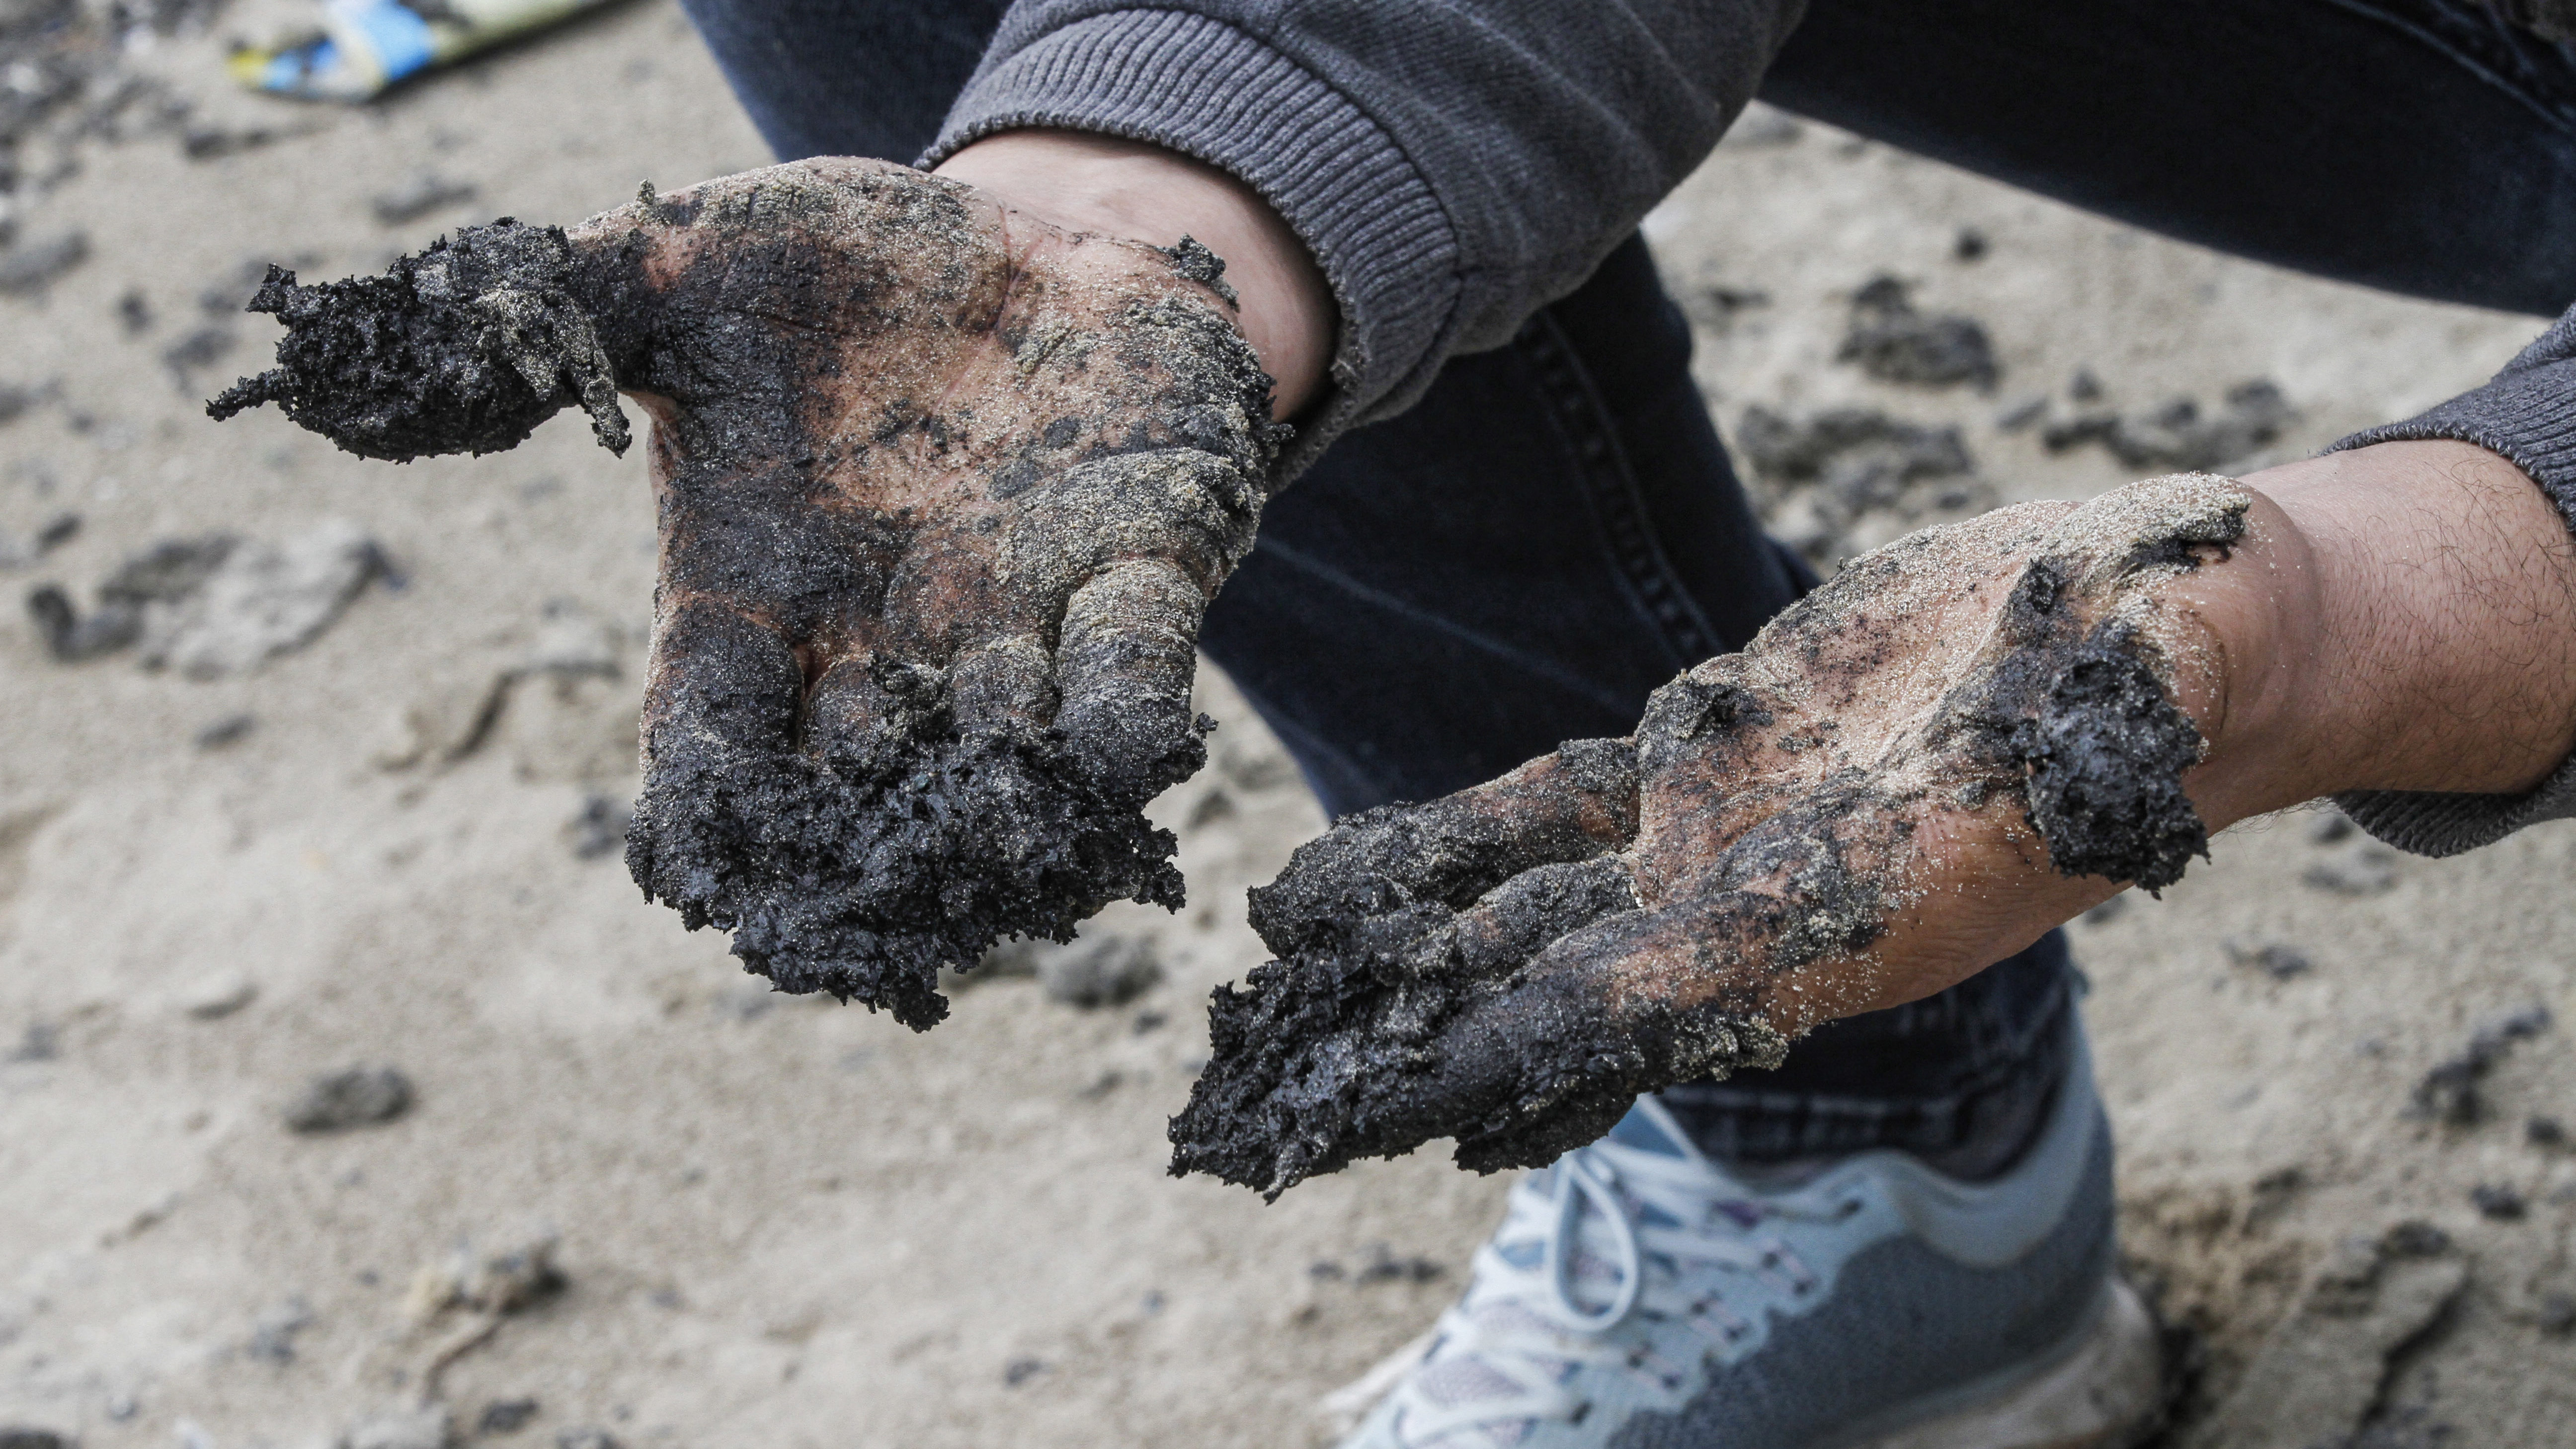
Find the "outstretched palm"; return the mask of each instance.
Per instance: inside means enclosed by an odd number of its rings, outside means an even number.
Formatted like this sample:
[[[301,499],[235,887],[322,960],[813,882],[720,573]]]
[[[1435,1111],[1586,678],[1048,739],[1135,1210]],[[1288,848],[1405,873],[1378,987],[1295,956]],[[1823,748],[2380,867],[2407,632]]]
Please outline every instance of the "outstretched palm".
[[[381,457],[510,447],[556,408],[582,403],[611,447],[625,442],[607,384],[639,397],[651,413],[662,566],[644,728],[645,787],[628,845],[635,878],[689,921],[732,929],[736,953],[787,989],[855,997],[924,1029],[945,1014],[935,977],[1009,932],[1057,936],[1118,896],[1179,905],[1172,841],[1139,808],[1205,758],[1188,693],[1204,604],[1251,546],[1276,444],[1267,379],[1232,321],[1218,261],[1188,241],[1171,250],[1055,229],[956,183],[880,162],[818,159],[727,178],[602,214],[566,233],[505,223],[467,231],[382,278],[305,288],[276,272],[260,303],[289,322],[278,368],[218,398],[217,416],[270,399],[353,450]]]
[[[2251,495],[2230,480],[2189,476],[2141,483],[2086,507],[2035,503],[1915,536],[1861,559],[1766,628],[1744,652],[1707,661],[1656,692],[1634,737],[1572,743],[1492,783],[1423,805],[1367,811],[1300,850],[1277,882],[1253,893],[1253,923],[1280,958],[1214,1001],[1214,1058],[1173,1130],[1175,1171],[1206,1170],[1275,1194],[1303,1177],[1454,1135],[1461,1164],[1483,1170],[1541,1163],[1606,1131],[1637,1093],[1742,1065],[1775,1065],[1791,1039],[1824,1020],[1920,997],[1960,979],[2128,882],[2163,886],[2206,841],[2180,780],[2205,743],[2175,699],[2210,697],[2202,625],[2162,587],[2237,541]]]
[[[788,989],[822,989],[888,1006],[916,1027],[937,1019],[936,968],[970,962],[1003,931],[1062,935],[1112,897],[1180,903],[1170,841],[1138,808],[1204,761],[1189,702],[1195,636],[1205,603],[1250,547],[1268,465],[1267,380],[1209,292],[1152,247],[1059,232],[948,183],[872,162],[813,162],[729,179],[599,217],[575,231],[577,292],[589,299],[619,382],[652,409],[662,558],[644,736],[647,779],[628,853],[637,880],[689,919],[733,928],[736,951]]]

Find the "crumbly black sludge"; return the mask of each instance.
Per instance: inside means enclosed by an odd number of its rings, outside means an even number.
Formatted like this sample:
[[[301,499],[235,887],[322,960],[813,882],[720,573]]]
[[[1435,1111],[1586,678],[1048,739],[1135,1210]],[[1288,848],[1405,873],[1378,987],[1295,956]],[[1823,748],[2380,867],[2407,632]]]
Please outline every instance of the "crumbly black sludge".
[[[1043,282],[1001,264],[964,189],[911,172],[816,163],[654,197],[575,229],[549,296],[567,298],[615,386],[661,399],[660,580],[643,737],[645,782],[628,835],[628,866],[647,895],[732,934],[734,954],[788,992],[833,992],[924,1030],[946,1014],[936,977],[1011,935],[1061,939],[1113,898],[1180,906],[1174,838],[1142,815],[1146,801],[1204,764],[1207,722],[1189,710],[1192,646],[1205,600],[1250,547],[1280,430],[1268,423],[1270,379],[1217,306],[1169,280],[1174,265],[1212,283],[1221,264],[1201,249],[1154,262],[1161,285],[1066,293],[1063,311],[1006,325],[1003,299],[1027,303]],[[410,270],[394,282],[287,295],[288,350],[332,362],[354,350],[389,380],[405,366],[488,380],[490,342],[366,351],[343,339],[419,330]],[[413,387],[414,407],[349,419],[311,398],[289,405],[298,422],[400,440],[376,455],[507,447],[544,415],[525,393]],[[920,353],[999,345],[1003,379],[969,395],[915,393],[881,375]],[[1023,384],[1063,405],[1018,437],[982,420],[1024,404]],[[905,458],[947,459],[938,497],[906,492]],[[291,363],[234,391],[287,398],[313,368]]]
[[[587,409],[600,443],[621,454],[628,444],[628,428],[616,401],[616,386],[587,315],[569,293],[572,249],[561,227],[526,227],[506,218],[490,226],[462,228],[419,255],[399,258],[385,275],[306,286],[272,264],[248,311],[276,314],[289,330],[277,345],[277,367],[232,385],[208,404],[208,415],[220,421],[267,402],[276,402],[294,421],[359,456],[402,462],[428,455],[498,452],[522,442],[545,420],[569,405]]]
[[[2085,565],[2079,560],[2043,558],[2031,564],[2017,584],[2001,626],[2014,645],[1976,685],[1983,696],[1961,713],[1969,753],[2013,770],[2004,787],[2019,790],[2029,823],[2048,847],[2052,865],[2063,875],[2100,877],[2157,891],[2180,880],[2191,858],[2208,856],[2208,830],[2184,790],[2181,776],[2203,758],[2207,741],[2169,695],[2169,667],[2132,619],[2115,612],[2106,618],[2073,597]],[[2189,517],[2179,526],[2136,542],[2108,569],[2126,577],[2169,575],[2199,567],[2203,552],[2222,554],[2244,535],[2244,505]]]

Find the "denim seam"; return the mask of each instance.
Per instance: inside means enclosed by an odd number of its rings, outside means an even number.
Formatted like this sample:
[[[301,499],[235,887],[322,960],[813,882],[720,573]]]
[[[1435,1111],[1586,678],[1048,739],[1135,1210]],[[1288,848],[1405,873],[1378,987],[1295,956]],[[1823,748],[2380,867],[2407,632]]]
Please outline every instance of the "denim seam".
[[[1669,565],[1645,511],[1629,461],[1605,407],[1557,323],[1543,311],[1533,316],[1514,341],[1551,403],[1553,420],[1564,434],[1604,551],[1621,577],[1637,613],[1651,622],[1684,669],[1723,652],[1725,647]]]

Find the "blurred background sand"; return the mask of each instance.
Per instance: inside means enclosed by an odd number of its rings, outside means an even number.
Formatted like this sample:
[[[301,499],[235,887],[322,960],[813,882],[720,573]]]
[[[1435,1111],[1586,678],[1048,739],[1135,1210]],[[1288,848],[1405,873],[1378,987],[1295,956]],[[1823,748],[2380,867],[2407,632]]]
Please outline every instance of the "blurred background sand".
[[[560,219],[769,159],[671,2],[637,0],[359,109],[308,108],[232,92],[221,47],[292,9],[246,0],[227,12],[167,8],[20,140],[1,259],[86,254],[1,298],[0,560],[0,1386],[0,1421],[93,1445],[234,1449],[426,1442],[387,1412],[432,1402],[473,1442],[645,1446],[1307,1445],[1330,1441],[1319,1400],[1427,1326],[1457,1290],[1506,1188],[1427,1154],[1310,1183],[1269,1209],[1241,1190],[1164,1178],[1162,1129],[1204,1052],[1204,993],[1261,960],[1241,903],[1323,821],[1271,741],[1212,673],[1219,763],[1156,807],[1183,835],[1189,910],[1113,909],[1037,975],[974,985],[927,1037],[860,1010],[780,996],[635,892],[609,843],[631,792],[634,699],[653,560],[641,459],[613,460],[562,419],[507,456],[383,467],[339,455],[269,411],[217,428],[199,400],[265,360],[273,324],[236,311],[266,260],[316,278],[371,271],[458,222]],[[2576,1124],[2570,828],[2548,826],[2457,862],[2390,859],[2305,811],[2238,829],[2163,902],[2136,898],[2073,927],[2122,1156],[2125,1247],[2196,1364],[2176,1442],[2261,1446],[2576,1445],[2576,1158],[2535,1117]],[[1647,226],[1700,335],[1699,376],[1730,439],[1778,423],[1805,440],[1751,480],[1768,513],[1822,559],[1998,500],[2084,496],[2147,471],[2155,447],[2289,458],[2477,381],[2538,330],[2538,321],[2402,301],[2208,255],[1773,113],[1757,113]],[[79,601],[138,550],[219,532],[274,545],[334,520],[362,529],[386,565],[307,646],[221,677],[52,658],[16,599],[49,582]],[[1902,279],[1919,317],[1974,320],[1995,381],[1894,382],[1838,357],[1857,290],[1882,273]],[[318,1073],[394,1067],[413,1099],[388,1122],[298,1134],[282,1118]],[[1835,407],[1876,416],[1838,451],[1811,424]]]

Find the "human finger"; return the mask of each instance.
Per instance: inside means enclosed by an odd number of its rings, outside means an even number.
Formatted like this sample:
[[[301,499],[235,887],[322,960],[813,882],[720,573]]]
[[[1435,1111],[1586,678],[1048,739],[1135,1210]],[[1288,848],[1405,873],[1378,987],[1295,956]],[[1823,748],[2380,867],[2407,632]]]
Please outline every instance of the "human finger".
[[[948,697],[952,728],[963,737],[992,736],[1025,743],[1036,740],[1058,708],[1054,658],[1035,635],[1020,634],[986,642],[960,656],[948,670]]]
[[[1007,550],[1010,573],[1036,596],[1068,591],[1102,570],[1123,561],[1154,557],[1173,563],[1207,595],[1212,595],[1252,547],[1263,499],[1255,480],[1216,454],[1193,447],[1169,447],[1112,456],[1075,465],[1054,478],[1013,495]]]
[[[1619,990],[1625,941],[1659,928],[1662,914],[1622,907],[1620,884],[1596,863],[1542,868],[1512,882],[1516,888],[1556,875],[1513,908],[1481,907],[1435,933],[1446,949],[1418,957],[1393,980],[1332,954],[1270,963],[1254,971],[1244,991],[1220,988],[1211,1007],[1212,1058],[1171,1129],[1174,1173],[1206,1172],[1274,1196],[1297,1182],[1365,1157],[1401,1155],[1439,1137],[1456,1137],[1460,1164],[1479,1170],[1540,1163],[1607,1130],[1638,1092],[1712,1070],[1778,1062],[1780,1042],[1766,1024],[1715,999],[1688,1001]],[[1491,941],[1506,957],[1569,920],[1587,920],[1570,935],[1557,936],[1523,967],[1473,977],[1458,968],[1478,931],[1501,925]]]
[[[1333,946],[1370,918],[1416,906],[1460,910],[1520,873],[1549,864],[1586,860],[1627,846],[1637,831],[1638,789],[1636,752],[1627,740],[1573,741],[1494,780],[1423,804],[1380,807],[1346,818],[1325,835],[1300,847],[1277,879],[1250,892],[1252,925],[1274,952],[1285,958]]]
[[[1203,731],[1190,708],[1196,639],[1206,600],[1198,586],[1167,559],[1151,558],[1117,563],[1075,591],[1067,605],[1055,657],[1055,678],[1063,699],[1055,721],[1070,755],[1109,800],[1137,807],[1164,788],[1194,773],[1205,761]]]
[[[803,674],[787,641],[769,626],[713,599],[700,597],[677,603],[656,630],[644,702],[642,744],[646,786],[629,839],[629,863],[640,886],[679,908],[692,929],[708,923],[714,880],[700,878],[703,864],[677,843],[701,833],[706,814],[727,779],[794,748]]]

